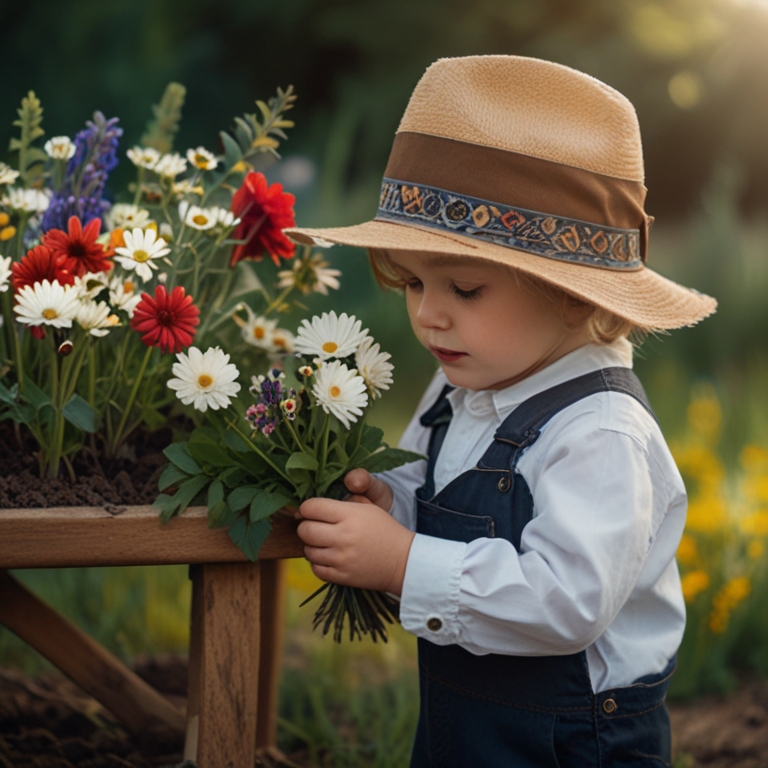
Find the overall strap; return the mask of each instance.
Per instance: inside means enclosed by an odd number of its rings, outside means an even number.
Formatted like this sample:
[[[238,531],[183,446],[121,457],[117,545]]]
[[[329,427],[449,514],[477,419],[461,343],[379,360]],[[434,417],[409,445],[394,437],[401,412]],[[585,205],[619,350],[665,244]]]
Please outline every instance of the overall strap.
[[[431,427],[428,449],[428,461],[424,485],[416,491],[418,497],[428,499],[434,495],[434,474],[435,464],[447,432],[452,416],[452,408],[447,396],[455,388],[447,383],[443,388],[435,403],[420,417],[420,423],[425,427]]]
[[[494,444],[482,459],[482,463],[494,466],[495,456],[502,447],[499,443],[513,447],[513,464],[524,449],[536,441],[540,434],[540,430],[560,411],[580,400],[591,395],[610,391],[624,393],[634,398],[656,419],[641,383],[633,371],[624,367],[613,367],[597,370],[560,384],[531,397],[518,406],[499,427],[494,436]]]

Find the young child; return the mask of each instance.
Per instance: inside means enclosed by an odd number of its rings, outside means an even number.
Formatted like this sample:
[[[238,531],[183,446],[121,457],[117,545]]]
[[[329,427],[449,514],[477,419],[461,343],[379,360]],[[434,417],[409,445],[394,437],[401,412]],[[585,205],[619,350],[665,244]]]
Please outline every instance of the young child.
[[[414,333],[441,364],[400,444],[430,458],[375,477],[360,469],[348,474],[349,500],[312,499],[301,505],[299,533],[315,574],[324,580],[401,594],[401,624],[418,637],[421,707],[411,766],[559,767],[669,765],[671,732],[664,701],[686,617],[674,555],[685,523],[685,488],[634,372],[629,335],[693,324],[715,311],[716,301],[664,279],[645,266],[648,229],[640,136],[634,109],[622,95],[595,79],[560,65],[523,57],[491,56],[440,60],[428,69],[413,93],[395,139],[375,220],[350,228],[289,231],[298,242],[329,241],[367,247],[379,283],[403,288]]]

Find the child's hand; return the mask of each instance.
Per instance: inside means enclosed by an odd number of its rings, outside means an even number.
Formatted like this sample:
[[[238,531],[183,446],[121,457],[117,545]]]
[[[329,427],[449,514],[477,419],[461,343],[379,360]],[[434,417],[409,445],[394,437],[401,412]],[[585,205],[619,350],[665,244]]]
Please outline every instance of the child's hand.
[[[393,519],[388,513],[369,501],[365,503],[316,498],[301,503],[300,512],[304,519],[298,527],[298,533],[304,544],[305,555],[312,565],[313,573],[323,580],[343,585],[401,594],[409,550],[415,534]]]
[[[352,495],[348,500],[359,502],[375,504],[386,512],[390,511],[393,501],[393,494],[389,485],[371,474],[367,470],[358,468],[347,473],[344,479],[344,483]]]

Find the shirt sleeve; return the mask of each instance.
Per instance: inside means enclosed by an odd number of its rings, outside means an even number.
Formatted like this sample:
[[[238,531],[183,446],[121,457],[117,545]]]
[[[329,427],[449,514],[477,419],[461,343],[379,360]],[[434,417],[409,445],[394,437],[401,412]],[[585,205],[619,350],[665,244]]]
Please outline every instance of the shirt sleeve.
[[[588,647],[602,634],[629,597],[639,577],[667,505],[661,483],[652,481],[655,466],[645,447],[637,439],[623,432],[599,428],[595,413],[580,414],[559,429],[557,440],[538,456],[528,479],[534,499],[534,518],[523,530],[520,554],[508,540],[483,538],[467,543],[447,541],[417,534],[410,549],[401,602],[401,620],[405,629],[440,645],[457,643],[474,653],[496,653],[522,655],[558,655],[578,652]]]
[[[399,522],[411,530],[416,529],[415,491],[424,483],[427,463],[424,459],[375,475],[391,486],[393,493],[393,503],[389,513]],[[441,370],[438,370],[423,395],[411,420],[402,434],[398,446],[403,449],[426,455],[428,449],[430,430],[421,425],[420,417],[436,400],[447,380]]]

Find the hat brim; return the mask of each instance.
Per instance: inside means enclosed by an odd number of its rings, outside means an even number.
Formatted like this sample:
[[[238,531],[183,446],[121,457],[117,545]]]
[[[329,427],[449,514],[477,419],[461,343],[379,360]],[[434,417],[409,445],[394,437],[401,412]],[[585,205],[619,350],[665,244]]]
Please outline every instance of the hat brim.
[[[714,298],[677,284],[646,267],[629,271],[613,270],[554,259],[478,240],[459,234],[440,233],[417,226],[374,220],[353,226],[321,229],[301,228],[286,229],[285,234],[299,244],[322,245],[329,243],[390,250],[417,250],[425,252],[467,256],[509,266],[546,281],[583,300],[601,307],[645,329],[672,329],[695,324],[714,312],[718,304]]]

